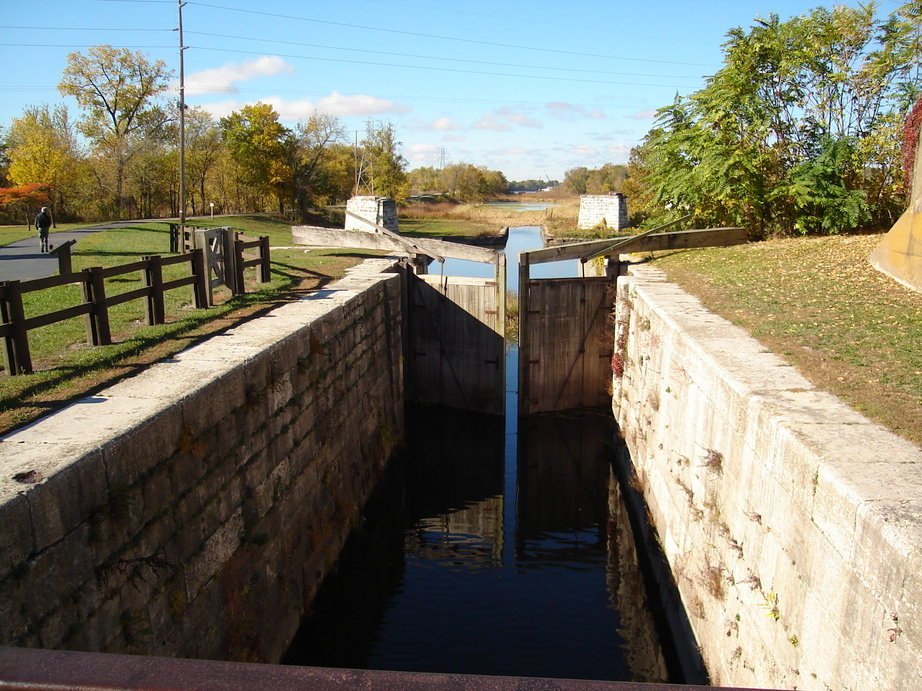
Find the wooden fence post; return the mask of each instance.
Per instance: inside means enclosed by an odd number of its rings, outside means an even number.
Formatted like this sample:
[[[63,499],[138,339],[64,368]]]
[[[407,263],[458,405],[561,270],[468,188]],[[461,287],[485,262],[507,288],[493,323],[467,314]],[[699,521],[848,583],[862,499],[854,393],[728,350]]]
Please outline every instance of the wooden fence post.
[[[145,323],[149,326],[161,324],[165,322],[165,312],[161,256],[157,255],[143,257],[147,264],[143,274],[143,285],[150,289],[145,302]]]
[[[235,238],[233,241],[233,256],[232,291],[234,295],[240,295],[245,294],[244,259],[243,241]]]
[[[85,277],[82,283],[83,300],[91,304],[91,311],[86,316],[87,340],[94,346],[111,344],[111,336],[108,315],[108,308],[106,301],[103,271],[102,267],[92,267],[83,270]]]
[[[260,265],[260,283],[267,283],[271,281],[271,270],[270,255],[269,236],[260,236],[260,252],[262,261]]]
[[[209,305],[209,290],[210,271],[206,265],[204,251],[202,248],[192,250],[191,265],[191,272],[195,279],[192,287],[195,307],[199,309],[207,308]]]
[[[169,253],[179,253],[180,237],[181,233],[179,224],[173,223],[169,223]]]
[[[3,297],[0,301],[0,314],[4,323],[10,325],[10,334],[4,338],[4,360],[8,375],[25,374],[32,373],[32,366],[27,335],[21,288],[18,280],[3,282]]]

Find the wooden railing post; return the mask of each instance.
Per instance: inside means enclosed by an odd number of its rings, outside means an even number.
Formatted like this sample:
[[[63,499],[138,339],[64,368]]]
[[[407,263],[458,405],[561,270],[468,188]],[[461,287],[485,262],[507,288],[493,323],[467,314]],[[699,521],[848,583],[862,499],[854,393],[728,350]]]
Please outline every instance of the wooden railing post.
[[[173,223],[169,223],[169,253],[178,253],[179,251],[181,233],[179,224]]]
[[[91,304],[91,310],[86,317],[87,339],[94,346],[111,344],[111,337],[108,314],[108,308],[106,301],[104,280],[102,267],[92,267],[83,270],[85,277],[82,284],[83,300]]]
[[[10,334],[4,338],[4,361],[8,374],[12,375],[32,373],[32,366],[29,348],[21,290],[19,280],[3,281],[3,297],[0,301],[0,314],[4,323],[10,325]]]
[[[244,248],[243,250],[244,241],[235,238],[233,241],[233,266],[232,281],[233,285],[231,288],[234,295],[240,295],[245,294],[244,261]]]
[[[164,323],[165,313],[162,266],[160,255],[143,257],[147,264],[143,274],[144,286],[150,289],[145,302],[145,321],[148,326],[158,325]]]
[[[269,236],[260,236],[260,252],[262,261],[260,265],[260,283],[267,283],[271,281],[271,270],[270,255]]]
[[[199,309],[207,308],[209,305],[209,275],[210,271],[206,265],[204,251],[203,249],[192,249],[191,266],[191,272],[195,279],[193,286],[193,296],[195,307]]]

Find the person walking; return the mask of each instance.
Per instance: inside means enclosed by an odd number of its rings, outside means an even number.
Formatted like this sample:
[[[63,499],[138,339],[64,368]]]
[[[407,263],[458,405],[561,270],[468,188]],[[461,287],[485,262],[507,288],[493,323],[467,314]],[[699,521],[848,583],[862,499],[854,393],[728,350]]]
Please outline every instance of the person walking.
[[[45,253],[49,251],[49,245],[48,241],[49,235],[49,230],[53,224],[53,219],[50,211],[48,207],[42,207],[40,212],[35,219],[35,226],[38,230],[41,246],[41,252]]]

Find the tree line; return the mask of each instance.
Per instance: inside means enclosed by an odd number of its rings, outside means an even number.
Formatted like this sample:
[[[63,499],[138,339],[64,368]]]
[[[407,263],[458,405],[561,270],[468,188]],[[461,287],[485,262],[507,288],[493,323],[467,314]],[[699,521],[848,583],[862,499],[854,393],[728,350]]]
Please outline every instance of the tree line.
[[[723,47],[723,66],[702,89],[659,110],[655,126],[632,152],[622,191],[629,196],[632,210],[654,223],[689,213],[702,225],[742,225],[759,234],[834,233],[863,227],[888,228],[905,208],[907,176],[901,165],[902,124],[922,91],[922,1],[904,2],[883,20],[875,19],[876,4],[819,8],[783,22],[774,14],[756,20],[750,29],[732,28]]]
[[[162,61],[151,61],[141,52],[98,45],[85,53],[70,53],[58,89],[61,94],[74,97],[81,112],[75,120],[65,105],[29,107],[0,133],[0,212],[7,221],[20,222],[30,209],[46,204],[53,206],[58,219],[96,219],[177,216],[179,212],[179,104],[164,97],[172,75]],[[192,215],[208,213],[213,205],[217,212],[291,211],[302,214],[311,207],[344,201],[354,194],[372,194],[402,198],[409,193],[409,179],[393,125],[369,120],[362,141],[349,144],[343,124],[334,117],[319,112],[290,128],[283,125],[273,106],[258,102],[217,120],[201,107],[185,109],[185,156],[187,209]]]

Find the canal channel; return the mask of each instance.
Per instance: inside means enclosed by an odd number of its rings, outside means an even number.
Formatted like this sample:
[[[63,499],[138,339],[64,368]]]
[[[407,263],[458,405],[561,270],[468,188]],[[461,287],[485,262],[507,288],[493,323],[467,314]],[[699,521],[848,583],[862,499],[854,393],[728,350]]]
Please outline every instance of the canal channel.
[[[681,681],[668,636],[648,592],[651,576],[640,567],[633,533],[613,462],[625,454],[608,410],[518,418],[517,345],[506,345],[506,417],[423,407],[407,410],[406,450],[393,461],[341,555],[335,575],[327,578],[283,661],[287,664],[370,669],[628,681]],[[539,227],[511,228],[506,252],[512,266],[518,252],[542,246]],[[448,260],[442,269],[446,275],[484,276],[484,265]],[[577,265],[543,265],[544,277],[577,276]],[[510,271],[508,289],[516,290],[517,271]]]

